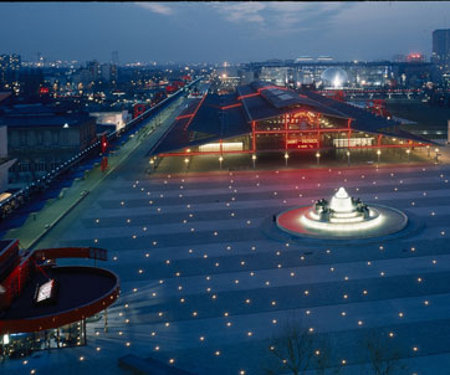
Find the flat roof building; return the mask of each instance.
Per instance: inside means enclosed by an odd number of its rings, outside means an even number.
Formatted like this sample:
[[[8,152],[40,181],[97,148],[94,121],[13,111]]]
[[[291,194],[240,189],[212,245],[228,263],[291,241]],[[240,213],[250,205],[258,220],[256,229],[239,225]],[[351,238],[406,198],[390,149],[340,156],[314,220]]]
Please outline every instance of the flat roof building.
[[[84,112],[73,113],[69,111],[60,111],[40,105],[27,105],[10,108],[5,108],[0,116],[0,122],[8,128],[8,155],[19,160],[10,170],[10,177],[15,182],[28,182],[47,173],[93,143],[96,138],[96,129],[95,118]]]

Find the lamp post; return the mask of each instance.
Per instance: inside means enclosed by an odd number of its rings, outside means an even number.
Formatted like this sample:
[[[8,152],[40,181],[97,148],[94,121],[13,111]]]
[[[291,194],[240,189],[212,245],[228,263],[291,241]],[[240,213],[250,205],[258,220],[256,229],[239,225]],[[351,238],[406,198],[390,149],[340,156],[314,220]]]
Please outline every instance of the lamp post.
[[[408,158],[408,162],[410,162],[410,155],[411,151],[412,150],[408,149],[406,151]]]
[[[430,158],[430,145],[428,145],[426,146],[428,154],[428,158]]]
[[[381,150],[378,149],[377,152],[377,169],[379,166],[380,162]]]
[[[287,151],[284,155],[285,161],[285,165],[288,166],[289,153],[288,155]]]
[[[151,171],[155,170],[154,169],[154,166],[155,162],[153,158],[151,158],[149,162],[149,163],[151,167]]]
[[[221,155],[218,160],[219,160],[220,169],[222,169],[222,163],[224,159],[222,155]]]
[[[347,150],[346,154],[347,156],[347,163],[349,167],[350,165],[350,151]]]
[[[317,160],[317,165],[321,164],[320,163],[320,159],[321,155],[318,151],[315,155]]]
[[[255,169],[256,159],[257,158],[255,154],[252,155],[253,169]]]
[[[435,148],[435,164],[438,164],[439,162],[439,154],[440,156],[439,152],[439,148]]]
[[[189,158],[185,158],[184,161],[184,162],[186,166],[186,173],[188,168],[188,167],[190,159],[189,161]]]

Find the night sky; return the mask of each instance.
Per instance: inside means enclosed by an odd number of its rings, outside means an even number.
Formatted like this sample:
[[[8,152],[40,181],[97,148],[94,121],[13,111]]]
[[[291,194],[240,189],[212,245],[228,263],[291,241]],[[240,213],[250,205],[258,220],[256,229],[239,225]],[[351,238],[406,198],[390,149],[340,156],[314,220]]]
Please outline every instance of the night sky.
[[[276,2],[233,2],[111,3],[86,2],[82,3],[0,3],[0,53],[20,53],[25,60],[35,61],[38,51],[48,59],[68,59],[110,61],[112,51],[118,50],[120,63],[137,61],[180,62],[248,62],[274,58],[287,59],[306,55],[314,57],[321,55],[333,56],[337,60],[362,60],[391,59],[393,55],[420,51],[429,59],[431,52],[432,30],[450,27],[450,2],[425,2],[354,2],[344,3],[330,2],[298,3]]]

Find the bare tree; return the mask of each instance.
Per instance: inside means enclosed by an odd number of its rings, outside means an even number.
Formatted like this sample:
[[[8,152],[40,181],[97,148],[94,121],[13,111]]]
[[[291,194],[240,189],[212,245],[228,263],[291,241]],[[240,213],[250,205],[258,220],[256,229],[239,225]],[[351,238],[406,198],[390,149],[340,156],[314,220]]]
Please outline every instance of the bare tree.
[[[315,356],[315,366],[317,375],[333,374],[338,375],[341,371],[342,367],[337,365],[336,361],[333,361],[334,355],[333,347],[333,343],[328,339],[323,338],[315,340],[318,344],[314,352]]]
[[[281,373],[289,373],[293,375],[302,375],[311,370],[315,370],[318,375],[331,374],[330,370],[335,374],[340,373],[340,367],[336,367],[332,360],[332,346],[328,339],[321,338],[316,334],[302,327],[301,323],[287,323],[282,329],[281,334],[269,341],[268,348],[276,363],[271,365],[271,369],[266,370],[267,375],[273,375]]]
[[[313,359],[313,343],[312,334],[306,330],[301,328],[298,324],[286,324],[281,335],[271,340],[268,348],[271,353],[278,359],[278,370],[268,370],[266,371],[268,375],[276,374],[282,371],[288,371],[293,375],[302,375],[309,369]]]
[[[407,369],[405,365],[399,362],[400,356],[399,352],[393,346],[393,342],[389,340],[385,334],[379,335],[372,334],[372,335],[367,336],[365,344],[367,351],[369,363],[375,375],[396,375],[404,373]]]

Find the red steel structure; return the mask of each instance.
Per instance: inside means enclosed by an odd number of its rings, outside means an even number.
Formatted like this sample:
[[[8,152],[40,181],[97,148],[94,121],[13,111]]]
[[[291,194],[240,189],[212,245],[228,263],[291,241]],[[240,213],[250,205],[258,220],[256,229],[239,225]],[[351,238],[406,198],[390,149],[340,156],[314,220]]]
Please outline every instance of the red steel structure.
[[[367,110],[368,110],[376,115],[385,117],[386,118],[391,118],[391,114],[387,111],[386,106],[386,101],[382,99],[371,99],[367,101],[366,106]]]
[[[141,103],[138,103],[134,105],[133,112],[133,118],[135,118],[142,114],[147,110],[147,106],[145,104]]]
[[[109,279],[111,286],[91,300],[84,301],[83,305],[67,307],[68,306],[57,306],[49,312],[42,313],[39,309],[33,310],[33,306],[28,300],[18,305],[28,306],[26,313],[27,317],[21,319],[14,316],[0,319],[0,334],[6,334],[28,332],[35,332],[58,327],[82,320],[103,310],[110,305],[118,298],[120,291],[118,278],[111,272],[103,269],[91,267],[56,267],[56,258],[81,258],[101,260],[107,260],[107,251],[99,248],[85,247],[70,247],[35,250],[21,255],[19,251],[19,240],[0,241],[3,249],[0,249],[0,312],[8,311],[15,308],[19,310],[24,308],[14,307],[15,301],[24,298],[29,298],[24,293],[27,288],[31,288],[36,281],[36,275],[43,275],[46,279],[50,279],[49,275],[55,268],[59,271],[77,273],[81,276],[85,275],[88,283],[90,274],[96,277]],[[73,293],[82,293],[82,291],[73,291]]]
[[[371,106],[367,112],[362,110],[362,119],[348,115],[325,105],[339,102],[343,105],[351,106],[343,102],[344,92],[337,93],[337,99],[326,98],[318,94],[299,94],[285,88],[269,85],[238,93],[234,102],[226,105],[215,105],[208,103],[209,107],[214,107],[225,117],[228,111],[239,111],[247,113],[246,120],[250,124],[248,134],[241,134],[235,137],[221,137],[217,139],[215,148],[205,150],[198,146],[176,148],[172,151],[156,153],[160,157],[171,156],[219,155],[230,154],[255,154],[259,152],[294,152],[331,149],[335,148],[356,149],[404,148],[424,147],[430,144],[424,139],[404,132],[396,134],[397,129],[388,129],[389,125],[394,128],[397,124],[390,122],[383,123],[387,128],[380,132],[376,130],[370,131],[366,125],[362,128],[352,126],[356,121],[360,123],[374,121],[382,121],[369,113],[383,116],[389,120],[390,116],[386,109],[385,101],[376,99],[371,101]],[[287,99],[301,103],[284,107],[280,105],[277,109],[282,108],[277,112],[265,112],[258,117],[258,113],[252,113],[253,103],[247,102],[258,99],[262,103],[268,103],[271,94],[283,99],[284,91]],[[186,138],[193,137],[188,134],[189,128],[195,119],[206,99],[206,94],[191,113],[179,115],[176,121],[185,121],[183,129]],[[244,145],[241,150],[227,149],[224,144],[235,143],[238,138]],[[321,107],[318,102],[314,102],[311,98],[321,101]]]

